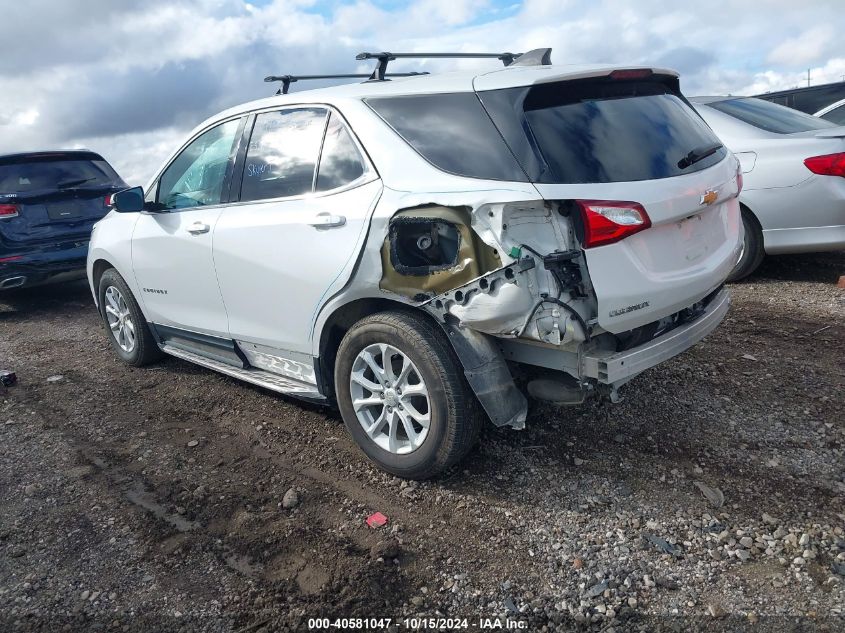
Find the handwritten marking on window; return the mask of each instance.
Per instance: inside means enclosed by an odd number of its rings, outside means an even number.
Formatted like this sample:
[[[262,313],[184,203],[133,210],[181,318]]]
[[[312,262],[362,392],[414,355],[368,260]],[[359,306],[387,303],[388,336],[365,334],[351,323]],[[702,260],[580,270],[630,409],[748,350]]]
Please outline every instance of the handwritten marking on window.
[[[257,164],[251,163],[247,165],[246,172],[248,177],[258,177],[270,172],[272,168],[272,166],[268,164]]]

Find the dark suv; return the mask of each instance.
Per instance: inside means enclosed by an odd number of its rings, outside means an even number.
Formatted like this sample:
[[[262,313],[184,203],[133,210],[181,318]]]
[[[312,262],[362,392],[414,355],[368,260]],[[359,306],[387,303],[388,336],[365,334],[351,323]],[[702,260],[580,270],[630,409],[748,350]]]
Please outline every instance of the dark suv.
[[[107,196],[126,187],[125,183],[101,156],[93,152],[74,150],[0,155],[0,290],[84,277],[88,245],[93,224],[104,216],[109,209],[105,203]]]

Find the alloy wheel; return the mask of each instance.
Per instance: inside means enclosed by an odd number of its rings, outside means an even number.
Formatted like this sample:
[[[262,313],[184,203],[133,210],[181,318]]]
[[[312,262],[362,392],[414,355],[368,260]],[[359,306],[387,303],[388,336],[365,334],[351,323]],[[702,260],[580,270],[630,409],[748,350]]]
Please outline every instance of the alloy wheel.
[[[134,350],[136,343],[136,333],[134,324],[127,304],[119,289],[114,286],[109,286],[104,293],[105,301],[105,315],[112,334],[120,349],[129,354]]]
[[[358,420],[368,437],[381,448],[394,454],[408,454],[419,448],[428,436],[431,409],[428,390],[416,365],[399,348],[386,344],[380,343],[366,346],[354,360],[350,377],[350,389],[352,404]]]

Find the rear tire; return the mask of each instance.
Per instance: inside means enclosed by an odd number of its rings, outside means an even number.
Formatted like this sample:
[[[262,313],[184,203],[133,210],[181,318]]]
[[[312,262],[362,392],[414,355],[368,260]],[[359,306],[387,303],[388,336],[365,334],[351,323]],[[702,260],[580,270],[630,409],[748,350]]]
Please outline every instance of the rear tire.
[[[161,359],[163,355],[154,338],[143,314],[131,291],[122,276],[114,269],[110,268],[103,273],[98,284],[98,300],[101,316],[105,324],[110,344],[122,361],[134,366],[142,366]]]
[[[763,243],[762,231],[758,222],[751,212],[743,208],[741,212],[744,232],[744,246],[742,255],[726,281],[732,282],[741,280],[753,273],[761,264],[765,254]]]
[[[481,424],[480,408],[465,378],[460,363],[441,329],[425,318],[411,313],[390,311],[376,314],[360,320],[347,333],[339,346],[335,366],[335,386],[338,405],[348,432],[364,452],[378,467],[398,477],[420,480],[435,476],[459,461],[476,444]]]

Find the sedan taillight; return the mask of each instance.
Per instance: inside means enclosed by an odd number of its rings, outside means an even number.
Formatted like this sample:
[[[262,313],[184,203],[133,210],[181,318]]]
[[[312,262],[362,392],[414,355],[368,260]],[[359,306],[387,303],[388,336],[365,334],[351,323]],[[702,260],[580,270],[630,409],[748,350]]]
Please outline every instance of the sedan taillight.
[[[816,174],[845,177],[845,153],[837,153],[835,154],[824,155],[807,158],[804,161],[805,166],[812,172]]]
[[[0,204],[0,219],[15,217],[19,216],[19,210],[18,205],[10,204]]]
[[[581,209],[584,226],[584,249],[614,243],[650,227],[651,221],[645,210],[640,204],[632,202],[589,200],[575,200]]]

